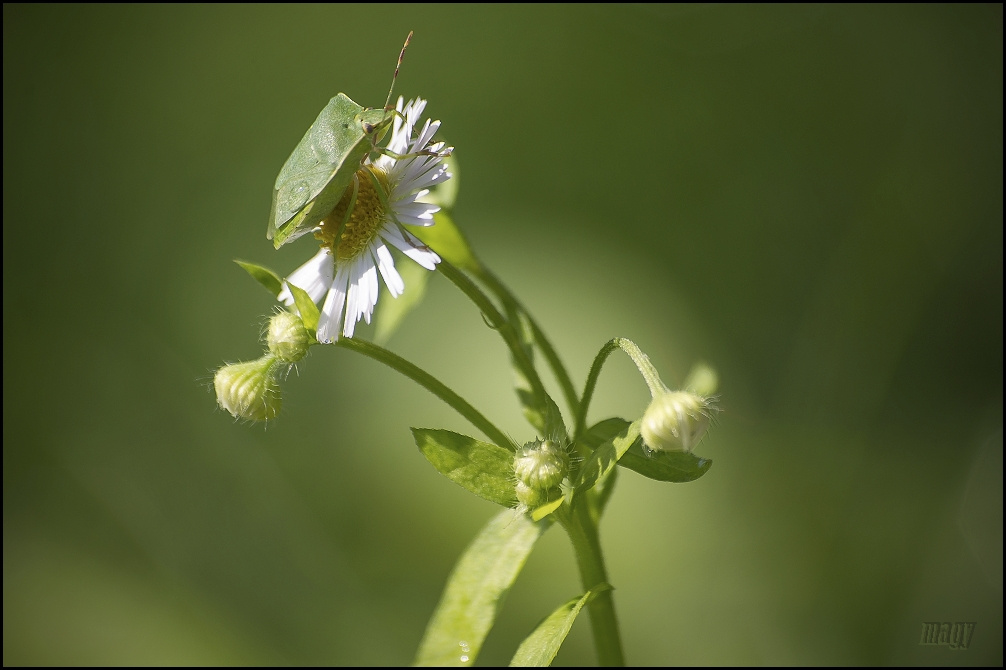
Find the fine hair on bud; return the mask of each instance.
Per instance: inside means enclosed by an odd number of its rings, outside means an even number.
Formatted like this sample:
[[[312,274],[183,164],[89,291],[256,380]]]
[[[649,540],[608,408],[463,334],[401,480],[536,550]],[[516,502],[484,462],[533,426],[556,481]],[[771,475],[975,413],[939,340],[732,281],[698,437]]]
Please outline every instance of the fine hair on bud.
[[[640,431],[645,446],[652,451],[676,451],[691,452],[700,441],[708,428],[714,408],[710,399],[688,391],[667,391],[654,397],[643,416]]]
[[[214,386],[218,404],[236,418],[251,421],[265,421],[275,418],[279,413],[282,403],[281,392],[277,378],[278,374],[290,366],[272,354],[268,354],[254,361],[226,365],[217,370],[214,377]]]
[[[527,443],[515,453],[513,465],[515,481],[515,494],[519,504],[519,510],[528,511],[562,497],[562,483],[569,473],[570,459],[567,452],[558,440],[544,439]]]
[[[532,488],[540,490],[547,490],[558,486],[569,472],[569,457],[558,441],[546,439],[527,443],[516,452],[514,460],[514,470],[517,480]]]
[[[270,319],[266,331],[266,336],[269,352],[281,362],[291,364],[297,362],[306,355],[310,347],[312,340],[300,316],[286,310],[275,313]]]

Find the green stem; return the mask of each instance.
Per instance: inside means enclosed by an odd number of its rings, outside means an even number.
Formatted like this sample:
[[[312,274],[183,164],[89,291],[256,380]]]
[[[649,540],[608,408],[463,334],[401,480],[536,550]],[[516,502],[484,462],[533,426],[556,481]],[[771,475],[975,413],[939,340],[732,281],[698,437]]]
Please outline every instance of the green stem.
[[[510,438],[470,404],[443,383],[417,366],[395,354],[375,344],[366,341],[349,338],[341,338],[335,343],[339,346],[370,357],[390,367],[424,387],[457,411],[496,444],[512,452],[516,451],[517,447]]]
[[[571,413],[576,414],[579,403],[574,385],[558,355],[543,331],[530,313],[491,270],[480,263],[474,272],[478,278],[486,284],[502,301],[510,303],[526,316],[531,326],[533,335],[560,386]]]
[[[491,327],[498,330],[504,326],[507,321],[488,297],[460,270],[445,260],[441,260],[437,267],[438,271],[446,277],[453,283],[468,297],[473,301],[486,317]]]
[[[596,524],[591,517],[588,505],[576,504],[569,515],[563,515],[561,521],[569,536],[575,553],[584,592],[608,582]],[[614,608],[612,589],[608,589],[599,593],[587,606],[599,665],[604,666],[625,666],[617,619]]]
[[[512,324],[503,316],[492,302],[472,281],[457,268],[446,261],[442,261],[437,266],[439,271],[467,295],[483,313],[492,328],[499,333],[510,350],[515,363],[529,383],[533,392],[544,404],[548,395],[530,358]]]
[[[667,390],[649,359],[632,341],[625,338],[613,338],[604,345],[598,353],[593,362],[587,379],[575,422],[574,439],[579,438],[585,427],[587,412],[602,366],[611,352],[616,348],[620,348],[633,360],[644,379],[653,397]]]

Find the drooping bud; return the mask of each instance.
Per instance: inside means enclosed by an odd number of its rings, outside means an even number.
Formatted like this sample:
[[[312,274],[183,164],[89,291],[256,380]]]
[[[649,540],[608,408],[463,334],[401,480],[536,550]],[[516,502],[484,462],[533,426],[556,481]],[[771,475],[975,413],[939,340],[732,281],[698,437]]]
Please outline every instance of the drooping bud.
[[[280,361],[287,363],[294,363],[306,355],[310,347],[311,339],[301,317],[289,311],[280,311],[270,318],[267,334],[267,342],[270,352]]]
[[[669,391],[655,396],[644,414],[640,428],[640,433],[646,446],[652,450],[679,451],[690,452],[700,441],[709,425],[712,407],[708,398],[686,391]]]
[[[217,370],[214,379],[214,385],[219,405],[237,418],[253,421],[262,421],[275,418],[281,409],[281,392],[276,377],[276,370],[286,365],[271,354],[254,361],[226,365]]]

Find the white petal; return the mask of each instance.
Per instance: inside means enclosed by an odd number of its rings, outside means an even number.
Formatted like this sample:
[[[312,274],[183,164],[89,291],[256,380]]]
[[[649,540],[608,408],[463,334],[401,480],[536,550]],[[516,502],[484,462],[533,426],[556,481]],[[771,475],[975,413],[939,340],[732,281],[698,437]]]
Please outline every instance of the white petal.
[[[421,202],[401,202],[392,204],[392,209],[398,222],[408,225],[428,226],[433,225],[433,214],[440,210],[439,206]]]
[[[399,96],[396,106],[396,111],[400,113],[393,116],[392,138],[389,142],[389,146],[397,141],[400,141],[403,136],[402,130],[403,120],[403,116],[402,112],[403,108],[403,98]]]
[[[436,263],[440,262],[440,257],[428,247],[412,235],[393,225],[384,225],[380,232],[381,237],[404,253],[420,265],[429,270],[435,270]]]
[[[347,337],[352,337],[355,330],[355,325],[361,318],[366,317],[368,324],[377,298],[377,270],[369,253],[362,253],[351,263],[350,277],[347,301],[346,316],[343,326],[343,334]]]
[[[363,278],[366,286],[366,289],[363,315],[367,323],[370,323],[374,308],[379,296],[378,270],[373,261],[372,253],[368,253],[366,259],[368,266]]]
[[[347,337],[352,337],[356,323],[360,317],[360,310],[358,306],[360,303],[360,295],[361,289],[360,284],[361,274],[358,259],[354,259],[349,265],[348,274],[348,282],[345,319],[343,323],[343,335]]]
[[[338,271],[327,296],[320,315],[317,333],[318,341],[325,343],[330,343],[337,340],[342,322],[346,298],[348,278],[348,269],[342,266]]]
[[[391,254],[386,245],[382,244],[376,248],[376,256],[380,272],[392,296],[397,297],[404,291],[404,282],[395,267]]]
[[[425,148],[439,128],[440,126],[440,121],[430,121],[428,118],[413,147],[419,150]]]
[[[335,267],[331,254],[326,249],[322,249],[306,263],[289,275],[281,291],[277,297],[288,306],[294,306],[294,300],[292,294],[286,286],[287,282],[306,291],[316,304],[326,292],[332,284]]]

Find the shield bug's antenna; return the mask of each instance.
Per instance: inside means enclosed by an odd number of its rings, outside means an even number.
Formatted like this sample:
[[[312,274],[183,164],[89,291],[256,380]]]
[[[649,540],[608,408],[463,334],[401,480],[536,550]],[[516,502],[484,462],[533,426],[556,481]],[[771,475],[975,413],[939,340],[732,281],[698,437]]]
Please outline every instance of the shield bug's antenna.
[[[405,52],[413,35],[413,31],[410,31],[400,52],[397,62],[391,86],[386,100],[385,109],[389,108],[391,98],[395,82],[402,64]]]

